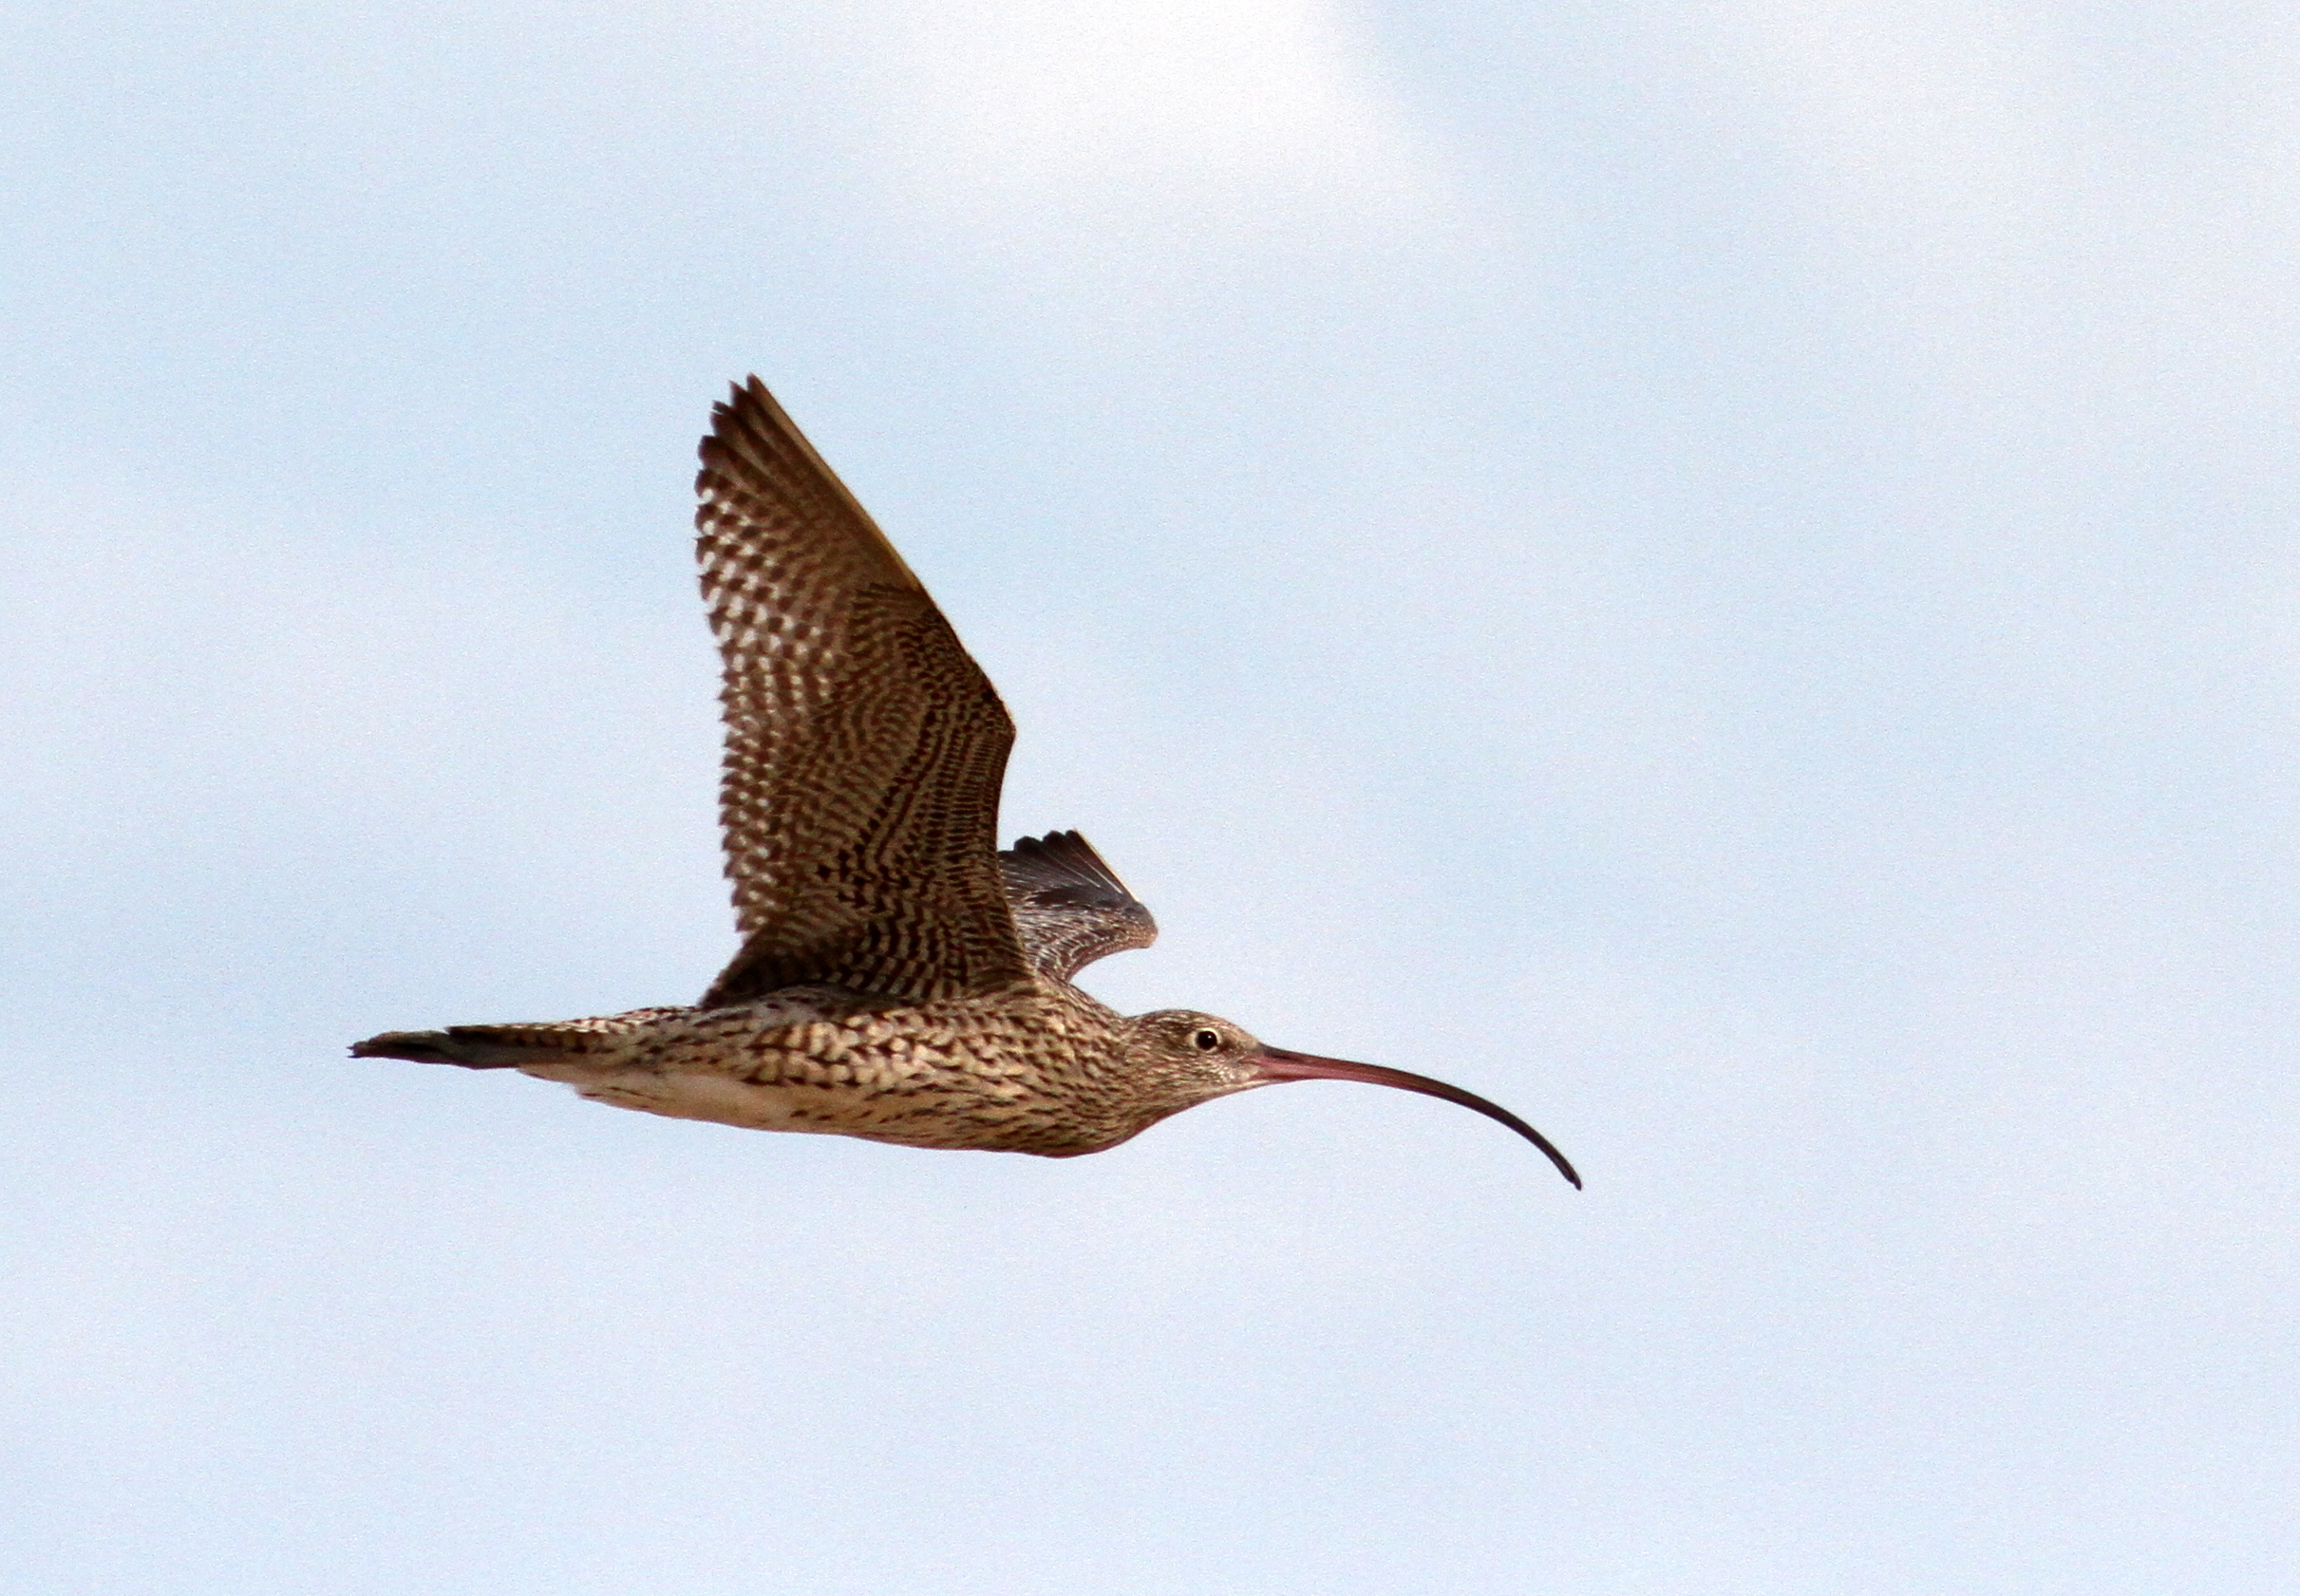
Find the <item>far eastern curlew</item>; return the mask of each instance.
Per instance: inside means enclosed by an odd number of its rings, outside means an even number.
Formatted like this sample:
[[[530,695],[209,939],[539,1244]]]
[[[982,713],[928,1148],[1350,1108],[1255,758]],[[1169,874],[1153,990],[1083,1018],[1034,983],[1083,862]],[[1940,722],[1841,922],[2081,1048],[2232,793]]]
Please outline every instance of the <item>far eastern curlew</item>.
[[[995,819],[1013,726],[998,696],[896,551],[755,377],[715,409],[697,483],[701,587],[724,660],[724,838],[743,947],[697,1005],[569,1021],[386,1033],[353,1045],[352,1055],[519,1070],[613,1105],[760,1129],[832,1133],[916,1147],[1016,1151],[1060,1157],[1103,1151],[1195,1104],[1274,1082],[1326,1078],[1389,1085],[1459,1103],[1512,1128],[1580,1186],[1571,1163],[1533,1127],[1482,1097],[1420,1075],[1268,1047],[1225,1019],[1181,1009],[1124,1018],[1071,985],[1086,963],[1154,940],[1153,918],[1077,832],[1057,832],[997,850]]]

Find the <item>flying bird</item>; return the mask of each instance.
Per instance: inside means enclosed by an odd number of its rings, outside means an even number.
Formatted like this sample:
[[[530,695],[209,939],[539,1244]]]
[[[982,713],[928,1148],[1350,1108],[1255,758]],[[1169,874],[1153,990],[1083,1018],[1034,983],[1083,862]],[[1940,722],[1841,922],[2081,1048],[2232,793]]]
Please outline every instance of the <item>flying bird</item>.
[[[698,1003],[593,1018],[385,1033],[352,1045],[351,1055],[523,1072],[614,1106],[765,1130],[832,1133],[914,1147],[1014,1151],[1062,1158],[1109,1149],[1180,1110],[1254,1088],[1298,1080],[1355,1080],[1401,1088],[1469,1107],[1528,1138],[1578,1188],[1573,1165],[1535,1128],[1484,1098],[1423,1075],[1269,1047],[1225,1018],[1178,1008],[1123,1017],[1072,985],[1087,963],[1153,941],[1156,922],[1080,833],[1062,830],[997,849],[996,816],[1013,725],[998,695],[896,550],[754,376],[714,408],[697,481],[700,585],[723,660],[722,821],[741,948]]]

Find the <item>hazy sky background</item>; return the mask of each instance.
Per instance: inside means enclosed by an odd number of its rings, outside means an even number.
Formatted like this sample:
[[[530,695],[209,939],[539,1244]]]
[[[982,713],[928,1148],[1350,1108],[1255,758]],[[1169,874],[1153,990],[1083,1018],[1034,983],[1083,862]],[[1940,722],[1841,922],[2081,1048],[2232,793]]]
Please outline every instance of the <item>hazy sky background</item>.
[[[0,386],[0,884],[10,1122],[0,1203],[0,1587],[43,1596],[1742,1596],[2300,1589],[2295,983],[2300,28],[2290,6],[1711,0],[1704,4],[968,3],[146,6],[83,0],[10,11],[0,135],[8,381]],[[343,1058],[377,1029],[596,1013],[697,995],[733,947],[714,836],[714,663],[689,573],[691,447],[726,381],[764,375],[927,580],[1021,724],[1005,829],[1082,826],[1159,914],[1164,940],[1089,972],[1122,1007],[1205,1006],[1282,1044],[1442,1075],[1522,1112],[1581,1164],[1583,1194],[1498,1126],[1428,1099],[1328,1083],[1252,1094],[1079,1162],[908,1151],[614,1114],[528,1080]]]

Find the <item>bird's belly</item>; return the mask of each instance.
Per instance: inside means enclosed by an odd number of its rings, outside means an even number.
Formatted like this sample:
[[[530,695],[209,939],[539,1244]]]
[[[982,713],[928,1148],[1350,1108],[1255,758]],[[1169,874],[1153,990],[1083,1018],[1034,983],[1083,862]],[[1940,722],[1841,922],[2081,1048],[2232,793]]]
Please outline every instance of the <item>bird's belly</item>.
[[[764,1084],[742,1080],[722,1073],[623,1069],[608,1073],[570,1070],[542,1066],[524,1073],[564,1081],[588,1100],[669,1117],[724,1123],[750,1129],[840,1134],[865,1128],[868,1115],[841,1114],[820,1089],[800,1084]]]
[[[873,1091],[797,1082],[759,1083],[717,1072],[547,1064],[527,1066],[522,1073],[569,1084],[583,1098],[607,1105],[756,1130],[839,1135],[912,1147],[1021,1152],[1059,1157],[1095,1150],[1119,1137],[1083,1138],[1017,1099],[942,1092],[914,1084]]]

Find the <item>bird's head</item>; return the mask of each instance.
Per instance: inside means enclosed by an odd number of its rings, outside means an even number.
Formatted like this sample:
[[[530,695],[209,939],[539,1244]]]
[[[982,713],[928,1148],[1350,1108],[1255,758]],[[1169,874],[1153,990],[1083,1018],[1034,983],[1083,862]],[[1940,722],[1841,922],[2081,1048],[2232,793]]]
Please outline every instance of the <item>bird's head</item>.
[[[1135,1130],[1198,1103],[1261,1086],[1300,1080],[1344,1080],[1391,1086],[1457,1103],[1504,1124],[1539,1148],[1576,1189],[1582,1182],[1569,1161],[1536,1130],[1508,1111],[1470,1092],[1432,1079],[1386,1067],[1302,1054],[1268,1046],[1231,1022],[1193,1010],[1160,1010],[1128,1020],[1129,1085],[1144,1091],[1149,1114]]]

